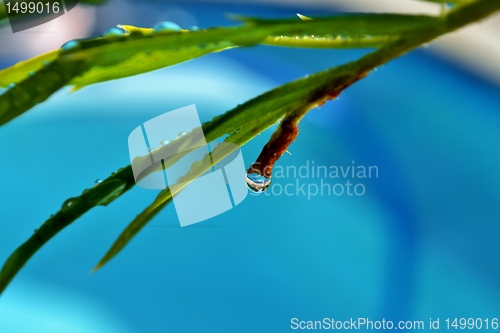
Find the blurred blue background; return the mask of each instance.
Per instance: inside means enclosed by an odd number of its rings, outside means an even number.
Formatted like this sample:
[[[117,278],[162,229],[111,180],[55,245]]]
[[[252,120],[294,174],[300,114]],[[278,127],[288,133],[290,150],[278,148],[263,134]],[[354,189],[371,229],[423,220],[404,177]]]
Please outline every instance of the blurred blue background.
[[[0,298],[0,332],[289,332],[291,317],[306,320],[368,318],[372,320],[424,320],[427,326],[429,318],[498,318],[500,299],[499,233],[500,159],[500,87],[419,49],[384,66],[343,93],[340,98],[310,112],[300,125],[300,135],[277,165],[298,167],[306,164],[346,166],[352,165],[377,166],[379,177],[361,180],[367,190],[364,196],[305,196],[249,195],[245,201],[229,212],[192,227],[180,228],[173,205],[166,208],[121,253],[100,271],[88,274],[126,225],[152,201],[158,192],[135,188],[109,206],[95,208],[53,239],[34,256]],[[217,53],[153,73],[89,87],[70,95],[67,88],[31,111],[0,128],[1,183],[0,200],[0,262],[4,259],[66,200],[128,163],[127,135],[142,122],[173,109],[195,103],[203,122],[257,95],[293,79],[358,58],[368,50],[302,50],[259,46]],[[117,1],[96,9],[94,36],[118,22],[148,27],[161,20],[172,20],[184,27],[195,25],[202,27],[235,24],[224,15],[228,12],[264,17],[324,14],[328,11],[298,7],[182,2],[145,2],[131,10]],[[246,164],[253,162],[272,133],[271,128],[242,148]],[[25,57],[8,56],[0,60],[1,68]],[[283,178],[273,180],[276,187],[296,180]],[[304,183],[318,183],[318,179],[304,179]],[[325,179],[333,184],[340,180]]]

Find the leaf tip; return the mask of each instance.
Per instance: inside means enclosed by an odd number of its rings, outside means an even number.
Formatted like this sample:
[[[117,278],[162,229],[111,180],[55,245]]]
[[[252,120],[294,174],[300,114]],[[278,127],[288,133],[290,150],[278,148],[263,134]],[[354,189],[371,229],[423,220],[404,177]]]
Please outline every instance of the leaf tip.
[[[295,14],[303,21],[309,21],[314,19],[307,16],[303,15],[299,13]]]

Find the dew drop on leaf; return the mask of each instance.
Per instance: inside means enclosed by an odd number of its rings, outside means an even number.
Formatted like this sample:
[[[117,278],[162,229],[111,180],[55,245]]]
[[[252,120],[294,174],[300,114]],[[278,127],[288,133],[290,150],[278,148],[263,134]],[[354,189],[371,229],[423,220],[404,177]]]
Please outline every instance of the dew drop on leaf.
[[[62,208],[63,211],[72,207],[78,202],[78,199],[76,198],[69,198],[63,203]]]
[[[247,172],[246,177],[246,184],[247,186],[252,192],[257,193],[261,193],[265,191],[270,186],[271,182],[271,177],[266,177],[256,172]]]
[[[163,140],[158,144],[162,147],[163,147],[169,144],[171,142],[168,140]]]
[[[105,37],[110,37],[121,36],[125,34],[124,30],[117,27],[113,27],[105,31],[103,35]]]
[[[153,28],[154,32],[156,33],[165,32],[177,32],[181,30],[181,27],[178,25],[172,22],[166,21],[162,22],[160,22],[156,24]]]
[[[103,180],[99,179],[97,179],[94,183],[94,187],[97,186],[103,182]]]
[[[179,132],[177,136],[177,138],[178,138],[182,137],[186,135],[186,132]]]
[[[74,40],[66,42],[64,45],[61,46],[61,50],[64,51],[76,50],[80,45],[77,41]]]

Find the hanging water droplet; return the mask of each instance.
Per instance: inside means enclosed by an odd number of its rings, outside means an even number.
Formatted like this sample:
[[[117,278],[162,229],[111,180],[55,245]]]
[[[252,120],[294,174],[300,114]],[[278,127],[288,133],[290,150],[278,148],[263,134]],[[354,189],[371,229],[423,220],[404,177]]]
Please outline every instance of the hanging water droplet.
[[[259,174],[260,173],[252,172],[247,172],[246,177],[246,182],[247,186],[251,191],[255,193],[259,193],[263,192],[270,186],[271,182],[271,177],[268,178]]]
[[[105,31],[103,35],[105,37],[112,37],[121,36],[125,34],[125,31],[122,29],[117,27],[113,27]]]
[[[76,49],[81,45],[76,41],[74,40],[71,40],[62,45],[61,48],[62,51],[68,51]]]
[[[154,32],[156,33],[165,32],[177,32],[181,30],[181,27],[178,25],[172,22],[166,21],[162,22],[160,22],[156,24],[153,28]]]
[[[163,140],[158,144],[162,147],[163,147],[169,144],[171,142],[168,140]]]
[[[103,182],[103,180],[99,179],[97,179],[94,183],[94,187],[97,186]]]
[[[182,131],[178,133],[177,138],[178,138],[182,137],[186,135],[186,132],[182,132]]]

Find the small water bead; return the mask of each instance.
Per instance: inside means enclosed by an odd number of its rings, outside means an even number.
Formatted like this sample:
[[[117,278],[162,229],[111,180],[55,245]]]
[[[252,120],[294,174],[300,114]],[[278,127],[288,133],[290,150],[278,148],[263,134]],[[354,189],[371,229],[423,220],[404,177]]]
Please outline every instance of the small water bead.
[[[177,138],[178,138],[182,137],[186,135],[186,132],[182,132],[182,131],[178,133]]]
[[[149,148],[148,151],[148,153],[154,153],[155,149],[153,148]]]
[[[29,72],[28,76],[31,77],[32,77],[37,73],[33,71],[32,71],[30,72]]]
[[[187,30],[194,31],[199,31],[200,30],[198,26],[192,26]]]
[[[260,173],[252,172],[247,172],[246,177],[246,184],[247,186],[252,192],[257,193],[261,193],[265,191],[270,186],[271,182],[271,177],[268,178],[259,174]]]
[[[43,63],[43,66],[47,66],[51,64],[51,61],[47,60],[46,59]]]
[[[15,83],[11,83],[7,86],[7,90],[8,88],[9,90],[15,88],[16,86],[16,84]]]
[[[73,207],[78,201],[78,199],[76,198],[69,198],[64,202],[62,206],[62,210],[64,210],[68,208]]]
[[[181,30],[181,27],[178,25],[172,22],[166,21],[162,22],[160,22],[156,24],[153,28],[154,32],[156,33],[165,32],[177,32]]]
[[[94,187],[97,186],[103,182],[103,180],[99,179],[97,179],[94,183]]]
[[[122,29],[117,27],[113,27],[105,31],[103,35],[105,37],[114,37],[123,36],[125,33],[126,32]]]
[[[169,144],[171,142],[168,140],[163,140],[159,143],[160,147],[163,147]]]
[[[64,51],[68,51],[77,49],[81,45],[76,41],[74,40],[66,42],[62,47],[61,45],[61,50]]]

